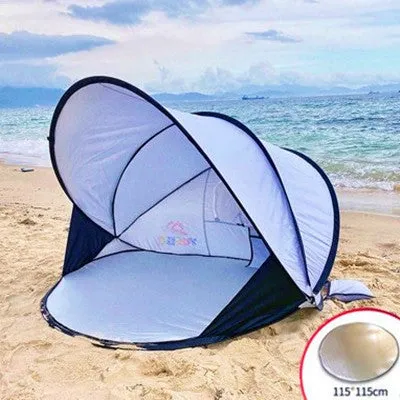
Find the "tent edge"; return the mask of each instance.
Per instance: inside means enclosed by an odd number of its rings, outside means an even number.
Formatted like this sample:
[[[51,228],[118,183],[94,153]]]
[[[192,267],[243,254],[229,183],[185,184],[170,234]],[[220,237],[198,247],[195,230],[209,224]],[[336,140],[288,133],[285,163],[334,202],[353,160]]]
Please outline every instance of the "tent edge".
[[[298,156],[311,165],[320,175],[326,184],[329,191],[331,197],[334,217],[333,226],[333,235],[331,247],[328,257],[319,279],[313,289],[314,294],[318,294],[321,290],[326,282],[333,268],[335,259],[336,258],[339,241],[340,233],[340,212],[338,199],[333,185],[327,175],[324,171],[316,162],[306,155],[296,150],[285,148],[284,149]]]
[[[178,340],[158,342],[121,342],[102,339],[73,330],[64,325],[59,322],[52,316],[47,307],[47,302],[48,298],[61,281],[62,276],[50,289],[41,300],[40,305],[40,310],[43,318],[50,327],[59,331],[72,337],[83,337],[91,341],[93,345],[113,349],[123,349],[127,346],[133,346],[139,350],[166,351],[203,346],[214,344],[228,340],[232,340],[250,333],[259,329],[276,323],[282,320],[296,312],[304,301],[298,302],[287,306],[287,310],[276,317],[265,323],[250,329],[231,336],[227,335],[200,336]]]

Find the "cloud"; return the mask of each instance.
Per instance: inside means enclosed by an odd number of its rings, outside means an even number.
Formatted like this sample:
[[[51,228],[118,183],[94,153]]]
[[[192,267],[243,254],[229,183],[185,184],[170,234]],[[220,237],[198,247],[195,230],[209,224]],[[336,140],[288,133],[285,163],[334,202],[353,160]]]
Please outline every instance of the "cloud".
[[[373,72],[386,76],[397,73],[399,62],[400,25],[396,24],[395,0],[319,0],[319,4],[311,4],[309,0],[262,1],[250,0],[145,0],[55,0],[43,4],[27,0],[15,0],[0,17],[0,31],[9,32],[21,29],[51,35],[72,33],[108,37],[118,42],[114,45],[100,47],[90,51],[65,54],[56,58],[59,72],[75,80],[85,76],[97,74],[117,76],[142,87],[149,85],[159,91],[228,90],[242,80],[257,85],[293,82],[330,84],[332,72],[364,72],[374,81]],[[274,65],[275,72],[267,66],[256,66],[267,59]],[[355,75],[350,82],[367,81],[361,76]],[[71,16],[75,5],[77,13],[87,13],[79,17]],[[207,67],[211,68],[200,83],[200,79]],[[346,80],[339,76],[338,82]]]
[[[148,1],[144,0],[135,0],[129,1],[124,0],[105,3],[100,6],[82,6],[75,4],[68,6],[68,12],[70,16],[80,19],[98,21],[103,21],[117,25],[135,25],[140,23],[143,17],[152,11],[161,11],[171,17],[175,17],[204,9],[208,7],[208,0],[195,0],[191,1],[175,0]]]
[[[249,65],[246,69],[236,73],[224,68],[208,68],[204,70],[199,79],[192,82],[192,90],[213,94],[216,93],[242,91],[251,93],[261,89],[267,85],[274,85],[282,83],[285,79],[286,74],[276,69],[272,64],[267,61],[263,61]]]
[[[82,6],[74,4],[68,7],[69,15],[76,18],[80,19],[98,21],[105,21],[113,24],[120,25],[130,24],[134,25],[140,23],[141,17],[150,11],[150,6],[148,2],[140,0],[136,0],[130,3],[122,1],[107,3],[101,6]]]
[[[241,80],[249,84],[254,84],[263,85],[263,84],[276,82],[277,76],[278,74],[276,70],[273,65],[268,62],[264,61],[264,62],[257,63],[250,66],[248,70],[245,73]]]
[[[46,63],[40,65],[29,63],[21,63],[14,62],[10,63],[0,63],[0,86],[38,87],[49,87],[66,88],[70,83],[70,79],[67,77],[59,74],[55,65]]]
[[[392,9],[384,10],[376,12],[366,12],[363,14],[361,16],[363,23],[367,25],[378,26],[382,27],[387,26],[398,26],[400,18],[400,8],[396,9]]]
[[[145,85],[145,89],[153,93],[162,92],[180,93],[190,91],[197,91],[211,94],[241,90],[253,90],[258,87],[262,87],[268,84],[278,84],[282,78],[280,73],[268,62],[265,61],[248,66],[249,68],[239,73],[235,73],[228,69],[219,67],[207,67],[198,76],[191,79],[184,79],[175,72],[175,73],[158,62],[154,62],[159,72],[159,79],[151,82]]]
[[[183,92],[187,91],[186,81],[180,77],[174,77],[172,71],[164,65],[154,59],[154,64],[158,71],[159,79],[156,79],[145,84],[145,89],[153,93],[163,92],[166,91],[174,93],[179,92]]]
[[[166,67],[160,63],[156,60],[154,60],[154,63],[157,68],[159,72],[161,81],[162,83],[168,81],[171,75],[171,71]]]
[[[176,93],[189,92],[193,91],[210,94],[234,93],[254,94],[273,90],[288,91],[296,91],[300,94],[311,93],[307,87],[309,86],[322,89],[326,89],[338,86],[357,88],[364,85],[375,84],[391,84],[399,82],[400,77],[398,73],[384,76],[379,74],[369,73],[358,73],[344,72],[322,74],[308,73],[289,69],[285,70],[276,67],[266,61],[253,64],[246,69],[236,73],[228,69],[219,67],[206,67],[199,76],[192,79],[175,78],[179,75],[168,69],[168,73],[165,77],[164,68],[161,64],[157,63],[160,70],[160,79],[145,85],[145,89],[153,93],[165,92]]]
[[[249,4],[254,4],[259,2],[259,0],[222,0],[222,4],[225,5],[231,6]]]
[[[48,57],[54,57],[63,54],[93,49],[93,48],[114,43],[113,41],[101,37],[86,35],[72,35],[68,36],[56,35],[45,35],[32,33],[25,31],[16,31],[9,34],[5,33],[0,33],[0,60],[13,60],[34,59]]]
[[[229,70],[222,68],[213,68],[209,67],[203,72],[197,82],[194,83],[194,87],[198,90],[203,91],[207,93],[211,93],[229,91],[237,87],[239,84],[238,78]]]
[[[202,14],[212,6],[240,6],[246,4],[257,4],[260,0],[186,0],[119,0],[104,3],[103,5],[91,6],[82,6],[77,4],[73,4],[68,7],[68,14],[73,17],[78,19],[107,22],[116,25],[138,25],[146,15],[153,11],[157,11],[165,13],[168,17],[177,18],[182,16],[187,17]]]
[[[247,35],[250,36],[255,39],[260,40],[264,40],[277,42],[284,43],[296,43],[301,42],[301,39],[292,37],[285,34],[279,31],[272,29],[270,29],[270,30],[258,32],[246,32]]]

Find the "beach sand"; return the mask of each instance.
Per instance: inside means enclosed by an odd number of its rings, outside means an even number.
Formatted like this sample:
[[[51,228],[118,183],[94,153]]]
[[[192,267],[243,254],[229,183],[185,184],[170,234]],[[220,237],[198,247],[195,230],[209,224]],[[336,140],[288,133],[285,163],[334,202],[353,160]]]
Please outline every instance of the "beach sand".
[[[0,166],[0,399],[9,399],[180,399],[300,399],[299,376],[299,363],[306,343],[318,326],[328,318],[344,310],[362,306],[374,306],[400,314],[400,218],[352,212],[342,212],[342,226],[339,252],[333,272],[332,278],[356,278],[367,284],[377,297],[373,300],[346,304],[333,301],[326,302],[323,312],[303,310],[280,322],[239,338],[210,346],[169,352],[151,352],[101,349],[80,338],[72,338],[48,327],[39,310],[40,299],[60,276],[67,236],[71,206],[50,169],[37,169],[33,172],[23,173],[15,166]]]

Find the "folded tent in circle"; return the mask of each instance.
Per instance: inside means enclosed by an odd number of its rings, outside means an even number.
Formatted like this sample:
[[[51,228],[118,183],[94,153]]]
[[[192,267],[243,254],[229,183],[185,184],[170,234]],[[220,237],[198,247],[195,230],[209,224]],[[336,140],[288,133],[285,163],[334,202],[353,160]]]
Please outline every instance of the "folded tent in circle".
[[[64,94],[54,113],[49,136],[51,160],[60,183],[74,205],[72,215],[62,277],[42,300],[41,311],[50,325],[72,335],[83,335],[107,345],[130,343],[153,349],[171,349],[211,343],[242,334],[274,322],[307,305],[322,308],[322,290],[326,284],[336,255],[339,232],[339,211],[333,187],[319,166],[302,154],[261,141],[243,124],[228,116],[211,112],[186,113],[164,108],[148,95],[126,82],[111,77],[90,77],[76,83]],[[357,281],[334,281],[335,293],[352,299],[369,297],[371,293]]]

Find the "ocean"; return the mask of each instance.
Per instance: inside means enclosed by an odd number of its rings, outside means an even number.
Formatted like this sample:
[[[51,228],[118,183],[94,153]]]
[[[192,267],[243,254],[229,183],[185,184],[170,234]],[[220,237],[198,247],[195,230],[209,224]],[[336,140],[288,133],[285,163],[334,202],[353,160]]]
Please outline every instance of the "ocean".
[[[244,123],[259,137],[278,145],[304,152],[322,166],[336,187],[378,189],[392,191],[400,181],[400,94],[376,94],[372,95],[338,96],[299,98],[278,98],[250,101],[234,100],[171,102],[163,103],[168,107],[186,111],[213,111],[223,113],[238,119]],[[27,165],[50,166],[47,139],[53,107],[32,107],[34,108],[0,109],[0,159],[7,162]]]

